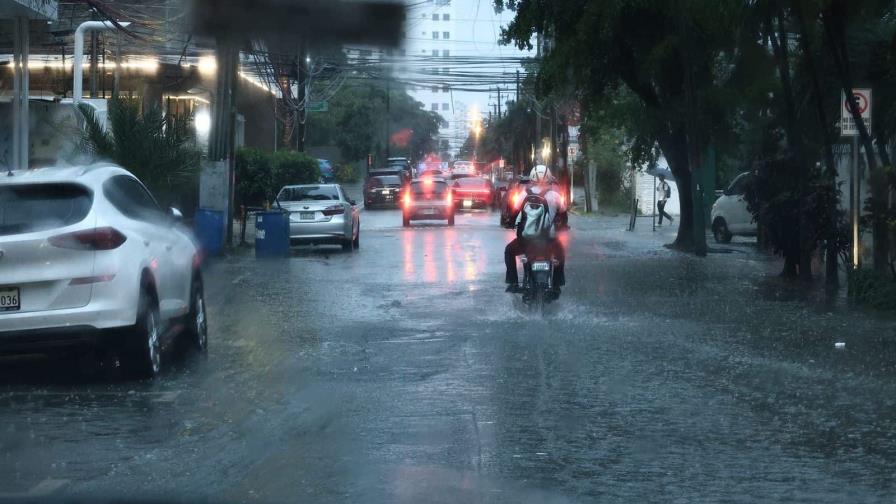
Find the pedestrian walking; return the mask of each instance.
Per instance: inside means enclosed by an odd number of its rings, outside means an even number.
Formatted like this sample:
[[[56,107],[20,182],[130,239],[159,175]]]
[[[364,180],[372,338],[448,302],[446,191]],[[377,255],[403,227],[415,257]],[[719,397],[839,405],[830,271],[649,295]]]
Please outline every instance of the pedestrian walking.
[[[664,208],[668,199],[671,195],[671,187],[665,180],[664,176],[659,176],[659,184],[656,189],[657,195],[657,208],[659,216],[658,225],[662,225],[664,215],[667,218],[670,224],[673,220],[672,216],[665,212]]]

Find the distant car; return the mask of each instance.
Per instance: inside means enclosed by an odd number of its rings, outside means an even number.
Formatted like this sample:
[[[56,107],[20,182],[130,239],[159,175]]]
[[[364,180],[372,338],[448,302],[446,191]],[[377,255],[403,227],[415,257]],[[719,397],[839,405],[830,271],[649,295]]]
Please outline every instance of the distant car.
[[[502,227],[509,228],[513,228],[515,224],[516,218],[525,197],[526,190],[532,181],[527,177],[521,176],[509,184],[502,197],[500,223]]]
[[[289,212],[290,229],[289,233],[291,245],[308,244],[337,244],[347,251],[359,248],[360,238],[360,213],[354,201],[348,198],[339,184],[321,184],[319,185],[298,185],[286,186],[281,189],[276,199],[281,208]]]
[[[410,162],[407,158],[401,157],[393,157],[387,159],[387,166],[392,167],[400,167],[406,172],[408,179],[414,178],[416,175],[415,170]]]
[[[455,179],[459,178],[468,177],[474,177],[479,175],[473,163],[465,161],[456,161],[451,171],[451,178]]]
[[[398,176],[402,179],[402,183],[408,183],[413,178],[408,175],[407,171],[400,167],[395,166],[391,167],[383,167],[369,170],[368,174],[368,178],[383,176]]]
[[[321,183],[331,183],[335,181],[335,173],[332,165],[329,160],[323,159],[317,159],[321,175]]]
[[[455,219],[455,210],[451,188],[444,179],[425,176],[411,182],[402,193],[402,204],[403,226],[408,227],[413,220],[447,220],[448,226],[453,226]]]
[[[490,181],[484,178],[478,177],[465,177],[455,181],[452,188],[453,194],[453,200],[457,209],[490,209],[493,205],[494,189]]]
[[[729,243],[734,235],[753,236],[757,235],[757,225],[748,209],[747,203],[744,198],[746,188],[752,181],[753,173],[746,172],[735,178],[713,205],[711,213],[712,230],[716,243]]]
[[[364,205],[366,208],[381,207],[397,207],[399,200],[399,194],[404,181],[400,175],[384,175],[367,178],[364,188]]]
[[[70,168],[46,168],[24,171],[0,178],[0,353],[47,352],[84,344],[116,350],[124,371],[142,377],[153,377],[161,370],[161,350],[178,332],[188,338],[191,344],[203,352],[207,347],[207,319],[198,247],[190,230],[183,225],[181,213],[175,209],[163,210],[142,183],[127,171],[110,164]]]
[[[421,177],[425,176],[429,177],[440,178],[445,178],[446,174],[443,170],[439,169],[430,169],[425,171],[420,174]]]

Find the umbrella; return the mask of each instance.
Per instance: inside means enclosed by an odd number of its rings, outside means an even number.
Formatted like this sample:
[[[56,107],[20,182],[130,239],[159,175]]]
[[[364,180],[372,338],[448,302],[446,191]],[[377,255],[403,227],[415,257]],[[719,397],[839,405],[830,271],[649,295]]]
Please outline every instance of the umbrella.
[[[675,178],[671,171],[666,167],[661,167],[657,166],[646,170],[646,173],[655,177],[664,177],[667,181],[674,182]]]

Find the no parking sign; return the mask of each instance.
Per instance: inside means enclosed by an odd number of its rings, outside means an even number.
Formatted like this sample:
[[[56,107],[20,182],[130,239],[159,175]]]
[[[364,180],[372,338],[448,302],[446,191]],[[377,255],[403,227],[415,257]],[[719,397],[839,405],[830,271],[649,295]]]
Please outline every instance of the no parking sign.
[[[871,112],[872,104],[872,89],[862,88],[864,89],[853,89],[853,95],[855,98],[855,103],[870,135],[872,120]],[[858,135],[858,131],[850,109],[852,104],[846,99],[845,94],[841,93],[841,120],[840,127],[842,136],[854,136]]]

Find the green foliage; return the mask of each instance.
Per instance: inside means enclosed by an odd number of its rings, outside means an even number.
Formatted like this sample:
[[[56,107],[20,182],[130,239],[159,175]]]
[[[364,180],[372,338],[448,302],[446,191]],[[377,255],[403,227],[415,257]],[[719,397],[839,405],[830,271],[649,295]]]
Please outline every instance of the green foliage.
[[[889,276],[884,276],[876,272],[865,269],[850,270],[848,276],[848,291],[850,299],[859,304],[875,309],[896,312],[896,280]]]
[[[304,154],[293,151],[280,151],[273,153],[251,148],[242,148],[237,151],[235,160],[236,180],[236,201],[238,205],[255,206],[261,206],[266,202],[271,203],[281,188],[286,185],[317,183],[320,179],[320,172],[317,160]]]
[[[344,183],[353,183],[359,181],[359,175],[355,169],[353,165],[346,163],[338,166],[335,171],[335,178],[337,182]]]
[[[330,111],[325,114],[312,113],[310,117],[308,145],[337,145],[345,161],[358,161],[373,153],[384,162],[386,141],[390,142],[390,156],[419,159],[431,152],[438,152],[439,148],[437,141],[440,117],[436,112],[424,110],[422,104],[412,99],[402,86],[392,83],[388,89],[379,83],[363,84],[345,84],[328,102]]]
[[[127,169],[142,181],[163,205],[196,200],[191,193],[196,189],[201,152],[196,148],[190,125],[190,117],[178,117],[164,114],[161,108],[155,105],[150,106],[141,112],[139,100],[120,99],[109,101],[109,120],[112,131],[105,131],[92,108],[86,104],[79,104],[79,108],[85,119],[83,138],[83,148],[97,160],[109,160]]]

